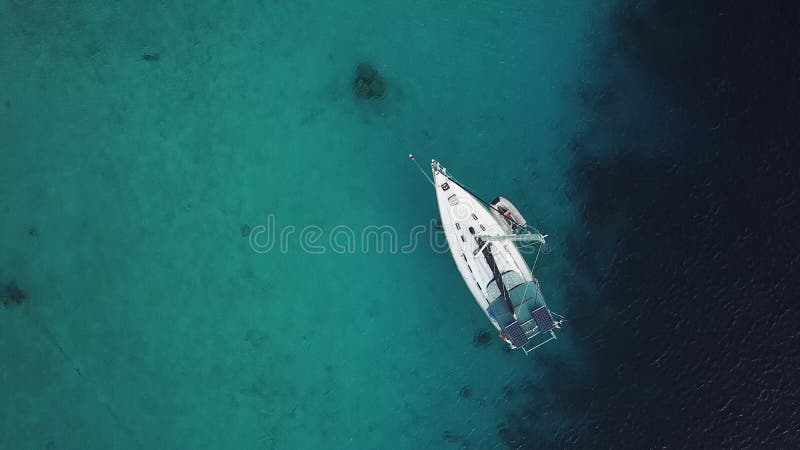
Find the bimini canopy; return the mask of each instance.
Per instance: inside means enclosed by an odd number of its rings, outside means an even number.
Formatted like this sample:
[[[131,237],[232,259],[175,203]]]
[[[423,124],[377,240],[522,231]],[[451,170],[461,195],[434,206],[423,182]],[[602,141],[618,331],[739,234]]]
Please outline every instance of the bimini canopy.
[[[532,318],[533,312],[542,307],[546,307],[542,293],[534,281],[517,284],[509,290],[509,296],[515,311],[509,310],[508,302],[499,295],[490,303],[489,308],[490,313],[498,322],[503,328],[516,320],[522,323]],[[491,286],[486,292],[492,292]],[[498,290],[495,286],[494,290]]]

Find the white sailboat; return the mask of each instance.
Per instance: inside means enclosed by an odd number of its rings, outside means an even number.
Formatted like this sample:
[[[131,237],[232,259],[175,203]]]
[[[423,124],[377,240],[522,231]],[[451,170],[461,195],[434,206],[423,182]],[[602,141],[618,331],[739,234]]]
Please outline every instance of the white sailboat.
[[[435,187],[442,225],[453,258],[459,271],[475,300],[504,341],[513,349],[521,349],[527,354],[556,338],[555,330],[560,328],[563,317],[550,311],[541,292],[539,283],[521,254],[518,245],[538,245],[537,258],[545,244],[546,236],[527,226],[526,221],[512,203],[503,197],[498,197],[490,203],[485,203],[452,177],[436,160],[431,163],[433,179],[429,179]]]

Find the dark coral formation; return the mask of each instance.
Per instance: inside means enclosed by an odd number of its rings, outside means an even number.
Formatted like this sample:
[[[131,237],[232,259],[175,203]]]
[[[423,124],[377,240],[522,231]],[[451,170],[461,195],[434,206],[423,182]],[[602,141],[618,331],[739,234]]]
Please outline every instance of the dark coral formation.
[[[8,308],[20,305],[26,301],[27,295],[22,289],[18,287],[16,283],[12,281],[4,286],[3,291],[2,300],[4,307]]]
[[[503,391],[503,398],[507,401],[511,400],[513,396],[514,392],[514,391],[513,387],[509,384],[508,384],[504,386]]]
[[[463,399],[467,399],[471,397],[472,395],[472,389],[468,386],[463,386],[459,391],[459,396]]]
[[[386,92],[386,84],[384,79],[372,65],[365,63],[360,63],[356,69],[356,76],[353,85],[354,96],[359,99],[378,99],[383,97]]]
[[[245,224],[243,225],[242,225],[240,229],[240,233],[241,237],[249,237],[250,234],[252,229],[249,225]]]
[[[482,329],[475,333],[473,340],[473,347],[479,347],[486,346],[490,344],[492,340],[492,335],[487,329]]]

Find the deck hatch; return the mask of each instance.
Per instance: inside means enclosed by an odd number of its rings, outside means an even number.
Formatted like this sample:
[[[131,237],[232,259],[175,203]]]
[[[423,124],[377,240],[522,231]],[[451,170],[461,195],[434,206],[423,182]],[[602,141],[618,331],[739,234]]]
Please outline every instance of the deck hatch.
[[[459,202],[458,198],[456,194],[452,194],[452,195],[448,197],[448,201],[451,206],[454,206],[458,204]]]

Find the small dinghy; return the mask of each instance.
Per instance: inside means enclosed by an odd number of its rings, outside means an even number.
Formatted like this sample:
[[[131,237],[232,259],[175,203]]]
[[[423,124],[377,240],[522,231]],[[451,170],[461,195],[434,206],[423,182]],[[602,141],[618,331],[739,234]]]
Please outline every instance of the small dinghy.
[[[490,203],[486,203],[453,178],[441,164],[434,160],[431,164],[433,178],[429,179],[435,187],[442,225],[452,256],[461,275],[477,303],[497,330],[501,339],[508,343],[511,349],[521,349],[527,354],[556,338],[555,330],[560,328],[563,317],[550,311],[541,292],[539,283],[517,247],[524,245],[537,245],[536,262],[545,244],[546,236],[529,227],[517,208],[507,199],[498,197]]]

